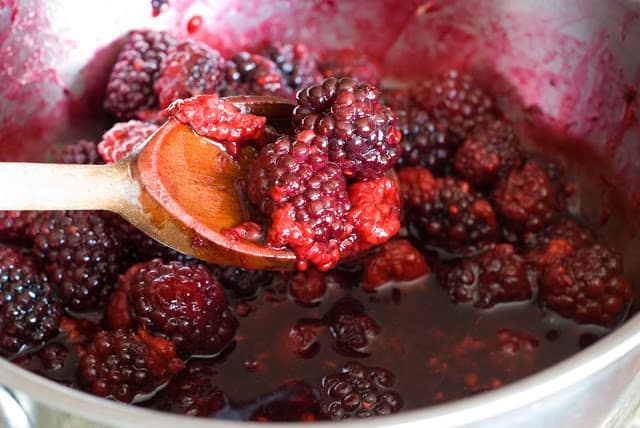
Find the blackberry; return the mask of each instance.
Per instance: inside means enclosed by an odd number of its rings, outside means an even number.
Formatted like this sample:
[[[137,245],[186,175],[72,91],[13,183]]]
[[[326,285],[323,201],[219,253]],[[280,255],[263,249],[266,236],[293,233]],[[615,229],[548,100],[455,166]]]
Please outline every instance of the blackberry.
[[[295,93],[300,89],[322,80],[322,75],[318,67],[315,56],[311,53],[306,45],[302,44],[286,44],[277,42],[268,45],[262,50],[262,55],[268,58],[276,64],[282,74],[286,79],[288,87]]]
[[[278,67],[274,62],[264,56],[247,52],[239,52],[229,61],[225,64],[224,79],[218,89],[219,96],[246,95],[272,95],[292,98],[293,94],[287,84],[287,80]]]
[[[156,335],[165,337],[172,341],[181,355],[210,355],[218,353],[231,342],[237,327],[237,322],[228,306],[221,285],[205,266],[196,264],[186,265],[179,262],[172,262],[165,264],[159,258],[147,262],[134,265],[120,278],[119,289],[113,294],[107,313],[111,327],[120,328],[135,327],[144,329]]]
[[[435,245],[452,252],[463,251],[493,241],[497,238],[498,226],[495,213],[490,203],[470,187],[468,182],[458,180],[452,177],[436,179],[437,183],[433,198],[408,209],[413,212],[412,223],[412,229],[413,233],[430,245]]]
[[[325,275],[315,269],[311,268],[301,272],[297,272],[289,279],[288,289],[289,293],[294,299],[298,303],[304,306],[310,306],[319,303],[324,296],[327,290],[327,285]]]
[[[230,290],[236,298],[249,298],[254,297],[260,288],[268,286],[273,280],[275,273],[270,271],[260,270],[252,270],[230,266],[215,266],[213,270],[215,274],[219,279],[224,288]]]
[[[184,362],[176,356],[175,347],[170,341],[159,337],[155,337],[142,330],[137,333],[124,330],[100,331],[87,346],[78,364],[77,373],[80,386],[84,389],[98,396],[111,398],[123,402],[129,403],[155,391],[159,387],[167,383],[172,375],[182,370],[184,366]]]
[[[97,150],[104,162],[108,163],[112,163],[116,162],[136,149],[139,145],[143,143],[157,130],[158,126],[150,123],[134,120],[117,123],[112,127],[103,135],[102,140],[97,146]]]
[[[396,239],[387,242],[382,245],[378,252],[368,258],[365,262],[363,276],[361,282],[362,288],[368,291],[372,291],[381,286],[391,281],[410,281],[420,277],[428,273],[430,269],[424,257],[408,240],[402,239]]]
[[[564,218],[548,227],[542,232],[537,234],[531,233],[525,235],[525,247],[531,249],[527,254],[527,259],[532,263],[542,266],[547,264],[556,259],[564,257],[579,248],[592,244],[595,240],[593,232],[569,218]]]
[[[343,355],[353,357],[363,357],[369,355],[368,349],[371,342],[381,333],[381,327],[366,313],[363,304],[356,299],[349,297],[345,297],[336,302],[329,311],[323,318],[324,323],[328,326],[333,338],[333,344],[336,351]]]
[[[0,211],[0,242],[5,243],[26,244],[30,245],[31,237],[29,230],[31,223],[39,216],[39,212],[33,211]]]
[[[324,321],[316,319],[305,319],[298,319],[294,326],[289,329],[287,333],[286,340],[287,349],[292,351],[297,355],[304,358],[311,358],[316,355],[319,350],[319,336],[326,329],[326,325]]]
[[[423,82],[412,91],[416,103],[430,114],[437,122],[446,124],[448,130],[462,142],[477,125],[483,124],[496,117],[497,113],[492,98],[481,89],[477,85],[469,75],[455,70],[451,70],[434,78]]]
[[[495,244],[481,254],[466,258],[460,259],[444,266],[438,271],[438,276],[441,286],[448,290],[451,300],[457,303],[470,303],[479,308],[490,308],[499,303],[526,300],[532,296],[532,288],[529,279],[525,260],[517,254],[513,246],[509,244]]]
[[[295,141],[288,137],[283,137],[273,144],[265,146],[256,160],[251,164],[247,181],[247,194],[249,199],[263,214],[271,216],[272,223],[268,233],[268,241],[275,246],[289,246],[296,254],[301,263],[308,261],[322,269],[335,265],[340,256],[338,247],[339,243],[349,231],[345,222],[346,214],[350,207],[345,178],[336,165],[328,162],[325,154],[314,142],[318,138],[310,131],[304,131],[297,134]]]
[[[140,111],[158,108],[158,101],[153,86],[159,75],[160,66],[164,60],[168,48],[176,42],[174,38],[167,33],[148,30],[134,30],[129,33],[125,42],[119,53],[115,64],[112,70],[106,89],[105,108],[113,114],[119,120],[135,119]]]
[[[158,96],[160,108],[165,108],[176,99],[187,98],[204,94],[215,94],[218,87],[224,76],[225,61],[218,51],[198,42],[186,40],[169,47],[165,60],[161,65],[159,76],[154,85],[154,89]]]
[[[47,282],[46,278],[36,271],[33,262],[13,249],[6,247],[0,249],[0,355],[9,356],[42,344],[57,335],[63,310],[59,297],[53,287]]]
[[[401,169],[397,172],[397,176],[403,201],[410,207],[418,206],[433,200],[436,196],[438,183],[428,169],[419,167],[406,167]]]
[[[103,163],[97,149],[97,143],[87,140],[81,139],[74,143],[65,144],[62,148],[53,152],[53,161],[57,163],[72,164],[99,164]]]
[[[602,244],[594,243],[580,248],[563,258],[558,258],[545,266],[540,281],[540,296],[543,302],[552,310],[566,317],[585,323],[593,323],[607,326],[620,319],[625,312],[633,296],[633,291],[623,275],[623,263],[620,255]]]
[[[390,109],[378,103],[379,93],[375,87],[359,83],[350,78],[337,79],[332,77],[297,92],[297,105],[294,110],[293,117],[294,127],[299,130],[305,129],[312,130],[321,138],[327,141],[322,144],[328,148],[329,160],[336,163],[347,177],[357,180],[365,180],[380,177],[388,170],[393,167],[399,156],[401,135],[399,130],[394,125],[396,118]]]
[[[217,370],[200,360],[193,360],[188,363],[186,368],[175,376],[169,383],[166,388],[162,389],[151,401],[150,407],[165,411],[192,416],[209,417],[226,408],[228,400],[225,394],[219,388],[216,381]]]
[[[506,225],[516,232],[537,232],[552,223],[557,219],[561,207],[558,197],[557,190],[546,173],[537,162],[528,161],[520,168],[514,169],[504,178],[498,181],[492,192],[491,196],[495,204],[496,210],[505,220]]]
[[[327,376],[322,379],[321,398],[321,409],[323,414],[331,419],[336,420],[351,418],[360,418],[390,414],[398,412],[403,406],[402,398],[399,393],[391,389],[396,381],[391,372],[382,368],[366,366],[356,362],[348,362],[339,373]]]
[[[124,266],[124,255],[122,243],[107,216],[95,211],[56,211],[43,213],[32,223],[31,230],[33,237],[33,252],[43,265],[51,283],[57,287],[66,307],[72,311],[83,312],[94,311],[103,307],[109,294],[117,280],[117,275]]]
[[[381,71],[378,66],[374,63],[370,57],[360,50],[345,48],[328,54],[319,66],[325,77],[334,77],[336,78],[349,77],[356,79],[361,82],[373,85],[379,85],[381,78]]]
[[[462,145],[457,151],[455,157],[455,170],[458,175],[475,186],[480,187],[491,186],[498,178],[507,175],[511,169],[520,165],[522,161],[522,155],[517,137],[511,124],[507,122],[496,120],[473,130]]]

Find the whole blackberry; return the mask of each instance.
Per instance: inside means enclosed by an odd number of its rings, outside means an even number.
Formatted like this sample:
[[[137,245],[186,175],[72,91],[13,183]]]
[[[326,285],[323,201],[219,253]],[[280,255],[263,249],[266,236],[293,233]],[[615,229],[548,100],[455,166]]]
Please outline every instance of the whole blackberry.
[[[213,272],[219,279],[224,288],[230,290],[236,298],[247,298],[254,297],[260,288],[268,286],[272,281],[275,275],[274,272],[262,270],[252,270],[230,266],[215,266]]]
[[[495,240],[498,233],[498,225],[495,213],[490,203],[479,193],[475,192],[467,182],[458,180],[452,177],[438,178],[433,198],[408,209],[413,213],[411,218],[413,234],[415,233],[429,245],[435,245],[454,252],[470,247],[474,247]]]
[[[124,330],[100,331],[87,346],[78,364],[77,373],[80,386],[84,389],[96,395],[109,398],[128,403],[153,392],[159,387],[167,383],[172,376],[184,368],[184,362],[176,356],[175,347],[170,341],[159,337],[155,337],[141,329],[138,333]]]
[[[354,78],[361,82],[373,85],[378,85],[381,79],[381,71],[368,55],[360,50],[345,48],[328,54],[320,64],[320,69],[325,77],[333,77],[337,78],[348,77]]]
[[[624,314],[633,296],[632,289],[623,275],[623,263],[620,255],[602,244],[594,243],[578,249],[564,258],[559,258],[544,267],[540,282],[540,296],[542,300],[549,308],[566,317],[585,323],[594,323],[607,326],[616,321]]]
[[[285,77],[275,63],[269,59],[261,55],[244,52],[238,52],[231,60],[226,62],[224,73],[224,80],[218,88],[218,94],[221,96],[244,95],[272,95],[292,98],[293,94],[288,85]]]
[[[547,264],[556,259],[564,257],[572,253],[579,248],[592,244],[596,240],[593,232],[570,218],[564,218],[539,233],[531,233],[525,234],[524,247],[530,249],[526,256],[528,261],[534,264],[542,266]]]
[[[457,151],[455,157],[455,170],[458,175],[478,187],[490,186],[499,178],[508,174],[511,169],[520,165],[522,161],[522,155],[517,137],[511,124],[505,121],[496,120],[473,130],[462,145]]]
[[[417,104],[425,110],[437,121],[445,124],[450,132],[462,142],[477,125],[485,123],[496,117],[496,111],[493,101],[490,96],[480,89],[470,76],[455,70],[451,70],[437,77],[423,82],[413,90],[413,96]]]
[[[33,252],[43,265],[51,283],[57,287],[66,307],[72,311],[81,312],[94,311],[103,307],[109,294],[117,280],[117,275],[124,266],[124,250],[121,242],[107,215],[94,211],[56,211],[43,213],[32,223],[31,230],[33,237]]]
[[[529,299],[532,294],[531,284],[529,280],[525,260],[517,254],[514,247],[509,244],[496,244],[487,249],[484,253],[467,258],[460,259],[442,267],[438,273],[439,282],[444,288],[449,290],[451,300],[457,303],[470,303],[479,308],[489,308],[499,303],[517,301]]]
[[[348,362],[339,373],[327,376],[322,379],[321,396],[321,409],[323,414],[331,419],[336,420],[352,418],[360,418],[390,414],[398,412],[402,407],[402,399],[399,393],[391,389],[395,381],[393,374],[386,369],[375,367],[369,367],[356,362]]]
[[[349,232],[345,219],[350,206],[345,179],[338,167],[328,161],[323,151],[316,143],[317,137],[310,131],[304,131],[296,134],[296,140],[292,141],[290,137],[283,137],[273,144],[265,146],[258,157],[250,166],[247,182],[247,194],[249,199],[262,213],[271,217],[272,223],[268,233],[268,241],[275,246],[289,246],[296,254],[300,262],[308,261],[322,269],[335,265],[340,256],[338,244]]]
[[[29,230],[31,223],[39,216],[39,212],[33,211],[0,211],[0,242],[5,243],[26,244],[30,245],[31,237]]]
[[[497,211],[505,220],[507,226],[517,232],[537,232],[552,223],[557,219],[561,207],[556,189],[546,172],[535,161],[528,161],[520,168],[514,169],[505,177],[497,182],[491,195]]]
[[[401,169],[397,172],[397,176],[403,200],[408,207],[418,206],[433,200],[435,197],[438,186],[438,182],[428,169],[420,167],[406,167]]]
[[[262,50],[262,55],[268,58],[275,63],[286,80],[289,87],[294,93],[300,89],[322,80],[322,75],[318,67],[315,56],[311,53],[306,45],[302,44],[286,44],[277,42],[268,45]]]
[[[152,400],[150,407],[165,411],[192,416],[210,417],[226,407],[228,399],[217,385],[216,380],[217,370],[201,360],[191,360],[185,369],[176,375],[169,383],[166,388],[162,389]]]
[[[113,125],[108,131],[104,133],[101,141],[97,146],[97,150],[104,162],[108,163],[112,163],[116,162],[137,148],[136,147],[143,143],[157,130],[158,126],[153,124],[136,120],[131,120],[127,122],[120,122]]]
[[[59,297],[43,275],[38,274],[32,261],[9,247],[0,248],[0,354],[7,357],[43,343],[57,335],[63,310]]]
[[[383,244],[380,249],[366,260],[361,282],[362,288],[368,291],[372,291],[379,287],[392,281],[410,281],[420,277],[428,273],[430,269],[424,257],[408,240],[402,239],[394,239]]]
[[[437,122],[425,111],[418,108],[411,107],[407,109],[393,109],[398,118],[397,125],[402,134],[401,147],[402,151],[396,167],[417,166],[428,168],[434,175],[445,175],[451,168],[456,150],[460,143],[459,139],[452,136],[445,123]]]
[[[113,295],[107,313],[110,325],[117,328],[135,327],[144,329],[156,335],[165,337],[172,341],[181,355],[210,355],[219,353],[233,339],[237,326],[237,322],[228,306],[221,285],[205,266],[197,264],[186,265],[179,262],[172,262],[165,264],[159,258],[147,262],[134,265],[120,278],[119,288]]]
[[[355,180],[365,180],[380,177],[395,164],[400,154],[401,132],[394,126],[396,118],[390,109],[378,103],[379,93],[375,87],[364,84],[359,84],[351,78],[338,79],[331,77],[299,91],[297,95],[297,105],[294,110],[293,117],[294,127],[299,130],[312,130],[321,138],[326,139],[324,146],[328,147],[329,160],[336,163],[342,170],[344,175]]]
[[[120,120],[127,120],[135,118],[140,111],[158,108],[158,99],[152,87],[159,75],[160,66],[164,60],[168,48],[176,42],[174,38],[167,33],[148,30],[133,30],[128,35],[126,41],[120,51],[110,76],[106,89],[105,108]]]
[[[323,317],[323,321],[327,324],[332,335],[334,348],[342,355],[354,357],[361,357],[369,355],[368,348],[370,344],[381,331],[381,327],[366,313],[363,304],[356,299],[349,297],[345,297],[336,302],[327,314]]]
[[[161,64],[159,76],[154,85],[154,89],[158,96],[160,108],[165,108],[176,99],[187,98],[204,94],[215,94],[218,86],[224,76],[225,61],[218,51],[198,42],[186,40],[169,47],[165,61]]]
[[[81,139],[74,143],[65,144],[61,149],[54,151],[53,156],[53,161],[58,163],[73,164],[99,164],[103,163],[97,149],[97,143],[87,140]]]

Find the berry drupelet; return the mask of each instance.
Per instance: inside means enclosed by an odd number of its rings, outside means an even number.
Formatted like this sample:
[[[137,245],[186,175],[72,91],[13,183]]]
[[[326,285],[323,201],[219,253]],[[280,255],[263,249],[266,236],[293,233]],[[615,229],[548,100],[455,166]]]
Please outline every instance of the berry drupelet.
[[[224,77],[216,92],[221,96],[244,95],[273,95],[291,98],[294,94],[288,85],[285,77],[276,63],[264,56],[247,52],[239,52],[226,62],[224,72]]]
[[[186,356],[195,355],[211,355],[219,353],[232,341],[237,327],[237,322],[228,306],[221,285],[205,266],[197,264],[186,265],[176,261],[164,264],[161,259],[157,259],[131,266],[121,277],[119,287],[113,294],[107,312],[107,317],[112,328],[142,328],[156,335],[165,337],[175,344],[178,354]]]
[[[100,331],[87,346],[80,359],[77,371],[78,379],[82,388],[98,396],[105,397],[128,403],[140,398],[140,396],[152,393],[159,387],[167,383],[172,376],[184,368],[184,362],[176,356],[175,346],[169,341],[159,337],[154,337],[142,329],[137,333],[125,330]]]
[[[322,80],[322,75],[319,69],[315,56],[310,52],[309,47],[303,44],[288,44],[275,42],[268,45],[262,50],[262,55],[268,58],[276,64],[284,77],[286,78],[287,84],[293,93],[304,87],[311,85]]]
[[[460,259],[445,265],[439,269],[438,274],[440,284],[449,291],[452,302],[461,303],[469,302],[478,308],[489,308],[499,303],[526,300],[532,296],[532,287],[529,279],[525,260],[517,254],[514,247],[509,244],[496,244],[487,249],[484,253],[467,258]]]
[[[337,79],[332,77],[297,92],[297,105],[294,110],[293,117],[294,127],[299,130],[313,130],[319,138],[327,141],[322,145],[328,147],[329,160],[336,163],[347,177],[356,180],[364,180],[380,177],[396,163],[400,153],[401,132],[394,126],[396,118],[390,109],[378,103],[379,92],[373,86],[361,84],[350,78]]]
[[[25,244],[29,245],[32,237],[29,231],[31,224],[39,215],[39,213],[35,211],[0,211],[0,242],[6,244],[10,243],[21,244]]]
[[[126,120],[133,119],[146,110],[157,109],[158,105],[158,100],[153,88],[155,82],[159,76],[160,67],[165,58],[167,51],[177,41],[167,33],[148,30],[134,30],[129,33],[125,42],[119,53],[108,82],[106,90],[105,108],[113,114],[118,120]]]
[[[57,335],[63,311],[60,299],[55,290],[45,277],[37,272],[33,262],[25,256],[10,248],[0,248],[0,355],[9,356],[42,344]]]
[[[403,402],[399,393],[391,389],[395,381],[393,374],[386,369],[375,367],[369,367],[356,362],[348,362],[338,374],[326,376],[322,379],[321,398],[321,409],[324,415],[334,420],[353,418],[362,418],[381,415],[386,415],[398,412],[402,408]]]

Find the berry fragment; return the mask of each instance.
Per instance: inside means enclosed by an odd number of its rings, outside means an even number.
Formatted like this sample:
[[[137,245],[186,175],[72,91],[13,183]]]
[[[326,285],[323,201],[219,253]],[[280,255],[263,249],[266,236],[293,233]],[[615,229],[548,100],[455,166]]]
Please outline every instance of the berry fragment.
[[[120,279],[120,286],[113,294],[107,313],[110,325],[115,328],[143,328],[153,334],[165,337],[172,341],[181,355],[210,355],[219,353],[233,339],[237,326],[237,322],[227,304],[222,287],[205,266],[197,264],[186,265],[179,262],[172,262],[165,264],[159,258],[132,266]]]
[[[117,123],[103,135],[102,140],[97,146],[97,150],[105,163],[112,163],[116,162],[133,151],[157,130],[157,126],[150,123],[134,120]]]
[[[348,362],[342,369],[340,373],[323,377],[322,381],[321,398],[321,408],[324,415],[334,420],[353,418],[362,418],[397,413],[402,407],[402,399],[399,393],[391,389],[395,381],[393,374],[386,369],[375,367],[369,367],[356,362]]]
[[[100,331],[87,347],[78,365],[78,378],[82,388],[96,395],[109,398],[128,403],[141,399],[143,395],[152,393],[159,387],[167,383],[171,376],[183,369],[185,363],[176,356],[175,347],[172,343],[165,339],[153,336],[143,330],[135,333],[124,330]]]
[[[499,303],[518,301],[529,299],[532,294],[532,288],[528,276],[525,260],[517,254],[514,247],[509,244],[496,244],[482,254],[459,260],[443,267],[439,270],[438,275],[441,286],[449,290],[451,300],[457,303],[470,303],[479,308],[490,308]]]
[[[32,261],[11,248],[0,248],[0,354],[6,356],[12,355],[42,344],[57,335],[63,310],[59,297],[53,287],[49,284],[44,276],[38,274]]]
[[[168,48],[176,42],[174,38],[167,33],[148,30],[136,30],[129,33],[125,42],[119,53],[108,82],[106,90],[105,108],[113,114],[118,120],[127,120],[137,118],[141,112],[158,108],[158,101],[153,86],[159,75],[160,67],[165,58]]]
[[[428,273],[430,269],[424,257],[408,240],[402,239],[397,239],[386,242],[377,253],[366,260],[362,280],[362,288],[368,291],[372,291],[381,286],[391,281],[410,281],[420,277]]]

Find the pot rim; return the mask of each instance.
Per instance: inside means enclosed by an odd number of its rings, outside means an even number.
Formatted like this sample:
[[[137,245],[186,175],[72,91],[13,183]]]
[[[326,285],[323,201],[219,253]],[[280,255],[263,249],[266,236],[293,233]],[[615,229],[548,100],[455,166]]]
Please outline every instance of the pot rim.
[[[419,423],[421,427],[426,423],[441,427],[456,427],[490,418],[533,403],[570,387],[621,358],[640,345],[640,313],[632,317],[620,327],[589,347],[554,365],[493,391],[484,392],[478,395],[420,409],[409,410],[395,415],[376,418],[375,425],[396,426],[408,426]],[[148,425],[160,428],[173,428],[177,426],[187,426],[191,428],[211,427],[212,419],[179,415],[142,408],[97,397],[76,389],[69,388],[15,365],[6,359],[0,358],[0,383],[21,392],[50,407],[100,423],[115,423],[119,426],[136,427]],[[215,420],[216,426],[223,428],[256,427],[265,426],[265,422],[254,422]],[[352,421],[343,421],[355,428],[372,426],[371,420]],[[313,427],[322,428],[335,427],[337,422],[316,422]],[[267,423],[270,427],[291,428],[293,423]]]

